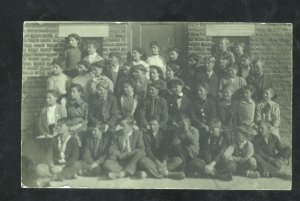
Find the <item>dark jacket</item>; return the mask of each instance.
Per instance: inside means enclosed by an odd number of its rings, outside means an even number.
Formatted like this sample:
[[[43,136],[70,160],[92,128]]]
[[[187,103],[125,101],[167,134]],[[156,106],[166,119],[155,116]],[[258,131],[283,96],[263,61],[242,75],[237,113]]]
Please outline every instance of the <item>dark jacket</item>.
[[[109,136],[108,136],[105,134],[104,133],[101,139],[97,139],[98,141],[98,147],[95,140],[92,134],[90,134],[86,140],[84,145],[83,148],[82,160],[90,164],[96,162],[99,164],[100,164],[106,159],[108,152],[109,140]]]
[[[214,119],[216,116],[216,107],[214,102],[208,99],[207,99],[204,101],[202,101],[198,99],[197,99],[192,103],[191,110],[191,119],[194,126],[198,128],[201,128],[201,124],[204,124],[209,125],[209,124],[213,118]]]
[[[206,163],[210,163],[214,161],[217,162],[222,158],[225,151],[229,144],[228,141],[227,137],[226,137],[222,135],[218,137],[214,137],[210,136],[211,137],[207,138],[204,144],[203,151],[203,155],[206,162]]]
[[[190,112],[190,106],[191,102],[189,98],[185,95],[184,94],[181,98],[181,103],[179,108],[178,109],[177,100],[178,97],[177,97],[171,94],[169,94],[166,99],[168,108],[169,120],[170,123],[175,122],[177,121],[179,116],[181,115],[185,115],[189,116]]]
[[[204,82],[208,84],[208,94],[212,99],[216,99],[218,97],[219,85],[219,77],[213,72],[209,79],[209,77],[208,76],[206,72],[202,72],[202,73],[197,74],[197,82],[200,83],[204,83]]]
[[[144,99],[144,100],[141,105],[139,110],[139,114],[140,120],[139,118],[140,123],[139,123],[141,127],[144,127],[149,124],[148,123],[149,120],[154,117],[158,119],[161,127],[163,128],[166,126],[168,119],[168,108],[167,103],[165,99],[160,97],[158,97],[154,99],[154,100],[150,98]],[[151,104],[154,103],[154,106]]]
[[[109,151],[109,155],[116,156],[117,156],[123,153],[123,141],[125,136],[124,135],[122,130],[118,130],[113,134],[113,138],[111,144],[110,142]],[[145,150],[145,147],[143,139],[143,135],[141,131],[137,130],[134,129],[132,134],[130,137],[130,143],[131,151],[138,150]]]
[[[65,165],[68,166],[73,164],[77,161],[79,160],[79,147],[78,142],[75,138],[71,137],[67,143],[66,148],[64,153],[65,157],[65,161],[66,161]],[[60,158],[60,154],[58,146],[58,137],[55,137],[52,142],[53,152],[53,159],[54,163],[58,163],[57,162]]]
[[[166,134],[164,130],[160,129],[156,135],[156,137],[151,133],[149,132],[145,134],[144,133],[143,140],[144,140],[146,156],[152,159],[153,160],[157,159],[161,161],[163,160],[166,153],[166,144],[168,143],[166,140]]]
[[[102,121],[109,125],[112,128],[114,128],[118,119],[118,105],[117,101],[115,97],[112,93],[108,93],[107,97],[104,101],[99,98],[99,97],[95,95],[90,98],[89,113],[89,121]]]

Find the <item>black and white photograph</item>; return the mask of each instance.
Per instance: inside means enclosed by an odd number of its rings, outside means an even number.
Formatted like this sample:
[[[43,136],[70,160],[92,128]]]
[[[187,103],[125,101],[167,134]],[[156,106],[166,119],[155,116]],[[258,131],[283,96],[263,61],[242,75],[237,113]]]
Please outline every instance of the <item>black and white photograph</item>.
[[[106,22],[26,21],[23,28],[22,89],[21,112],[21,188],[78,188],[101,189],[199,189],[222,190],[291,190],[292,184],[292,88],[293,60],[292,56],[293,30],[292,24],[284,23],[145,22]]]

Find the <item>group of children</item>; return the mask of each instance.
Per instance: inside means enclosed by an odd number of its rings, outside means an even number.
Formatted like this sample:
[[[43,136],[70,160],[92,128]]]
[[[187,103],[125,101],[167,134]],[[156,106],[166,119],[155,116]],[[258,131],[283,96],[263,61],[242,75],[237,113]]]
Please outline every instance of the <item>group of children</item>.
[[[142,48],[132,48],[132,58],[123,64],[119,53],[110,53],[108,59],[103,59],[97,52],[96,44],[91,42],[86,45],[87,56],[83,56],[79,47],[81,38],[76,34],[69,34],[68,39],[68,48],[65,53],[65,57],[53,60],[53,72],[47,80],[46,105],[41,111],[36,128],[36,143],[45,138],[51,141],[51,146],[43,146],[42,149],[50,149],[51,159],[48,163],[38,164],[34,169],[37,179],[36,185],[41,186],[45,185],[45,181],[71,179],[78,175],[87,176],[95,176],[106,175],[110,180],[127,176],[182,179],[186,177],[208,177],[228,181],[232,180],[232,175],[239,175],[253,178],[266,177],[289,177],[280,171],[285,163],[288,163],[291,156],[291,149],[282,144],[279,131],[280,117],[279,105],[273,100],[276,96],[275,91],[269,86],[264,74],[264,60],[258,58],[252,62],[251,57],[244,52],[244,43],[236,43],[234,53],[229,50],[229,41],[226,37],[219,41],[217,50],[213,56],[205,57],[203,65],[199,65],[200,61],[199,56],[195,54],[189,55],[186,64],[178,48],[170,48],[168,61],[160,55],[160,45],[155,41],[150,43],[151,54],[146,60]]]

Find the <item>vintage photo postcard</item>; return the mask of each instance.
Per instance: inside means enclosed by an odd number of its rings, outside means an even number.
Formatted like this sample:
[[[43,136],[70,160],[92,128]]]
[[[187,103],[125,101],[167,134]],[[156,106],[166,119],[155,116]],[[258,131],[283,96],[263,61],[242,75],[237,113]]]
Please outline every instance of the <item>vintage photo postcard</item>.
[[[292,179],[292,24],[241,23],[163,22],[24,22],[22,80],[22,109],[21,156],[22,170],[21,187],[26,188],[49,188],[134,189],[180,189],[291,190]]]

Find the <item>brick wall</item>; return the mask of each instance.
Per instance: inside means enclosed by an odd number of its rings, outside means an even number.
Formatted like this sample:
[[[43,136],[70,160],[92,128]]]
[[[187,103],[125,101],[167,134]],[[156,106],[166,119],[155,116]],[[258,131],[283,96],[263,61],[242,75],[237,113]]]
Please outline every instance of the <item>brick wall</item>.
[[[44,93],[46,88],[46,78],[51,69],[51,61],[58,56],[62,56],[65,48],[64,37],[58,37],[59,26],[55,23],[48,24],[30,23],[24,24],[23,53],[22,78],[22,99],[23,97],[22,106],[22,129],[26,129],[35,120],[35,116],[42,106],[43,104]],[[103,56],[107,58],[108,54],[111,52],[117,52],[121,53],[122,58],[126,59],[127,53],[127,25],[109,24],[109,37],[103,38]]]
[[[255,35],[249,37],[249,52],[254,58],[259,56],[266,59],[265,71],[267,78],[268,76],[272,80],[274,88],[278,95],[277,103],[279,103],[281,112],[281,117],[280,132],[286,142],[291,144],[292,118],[292,106],[291,102],[292,94],[292,27],[288,25],[262,24],[255,24]],[[206,36],[206,25],[203,23],[190,23],[188,26],[188,54],[194,53],[198,54],[201,58],[211,54],[212,38],[211,36]]]

